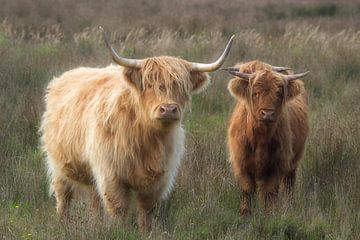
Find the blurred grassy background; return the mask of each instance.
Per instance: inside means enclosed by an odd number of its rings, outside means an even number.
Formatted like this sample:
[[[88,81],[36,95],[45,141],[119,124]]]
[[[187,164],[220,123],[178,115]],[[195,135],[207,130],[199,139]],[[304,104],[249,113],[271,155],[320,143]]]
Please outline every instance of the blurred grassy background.
[[[227,163],[226,132],[227,121],[234,104],[226,88],[230,76],[219,71],[212,74],[212,85],[203,93],[194,97],[191,109],[187,114],[184,124],[187,132],[187,152],[171,198],[156,209],[157,218],[151,238],[164,239],[360,239],[360,37],[360,4],[354,0],[340,1],[311,0],[251,1],[202,0],[168,1],[102,1],[38,0],[34,1],[2,0],[0,4],[0,229],[0,237],[7,239],[135,239],[140,237],[135,223],[126,228],[104,217],[96,221],[88,221],[88,205],[86,200],[77,201],[73,208],[71,224],[62,224],[56,219],[54,198],[48,197],[48,188],[42,154],[38,149],[38,130],[40,118],[44,108],[43,101],[45,87],[52,77],[72,68],[83,66],[101,67],[110,64],[111,60],[102,41],[97,26],[102,25],[111,35],[112,41],[122,55],[139,58],[157,55],[172,55],[199,62],[209,62],[217,57],[231,34],[236,33],[235,42],[225,65],[230,66],[238,62],[258,59],[276,65],[293,67],[296,72],[311,71],[311,75],[304,79],[310,98],[310,112],[311,130],[305,154],[299,169],[294,201],[290,203],[281,197],[278,209],[266,217],[255,203],[253,216],[245,218],[238,215],[240,197]]]

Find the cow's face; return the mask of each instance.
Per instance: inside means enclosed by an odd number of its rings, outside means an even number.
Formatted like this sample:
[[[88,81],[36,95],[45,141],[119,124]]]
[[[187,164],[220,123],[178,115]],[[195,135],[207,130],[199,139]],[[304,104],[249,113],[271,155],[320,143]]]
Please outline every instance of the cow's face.
[[[228,54],[235,36],[231,37],[220,57],[215,61],[211,63],[203,63],[189,62],[178,58],[162,56],[144,59],[132,59],[119,56],[111,45],[108,37],[104,30],[100,27],[103,33],[104,41],[114,61],[118,64],[124,67],[124,77],[126,82],[134,89],[139,101],[137,114],[141,115],[143,120],[152,122],[162,126],[177,122],[182,118],[182,114],[186,103],[189,102],[192,93],[201,91],[209,82],[208,76],[204,72],[213,72],[220,68],[224,62]]]
[[[260,122],[266,124],[275,123],[281,113],[284,103],[289,100],[298,95],[302,92],[303,86],[300,81],[287,81],[282,75],[270,70],[263,70],[252,73],[250,79],[246,80],[242,78],[236,78],[230,81],[229,86],[229,90],[233,96],[240,99],[244,99],[247,101],[247,105],[255,119]]]
[[[139,102],[139,109],[145,121],[150,121],[159,126],[168,126],[181,120],[185,106],[190,101],[192,93],[201,91],[209,82],[207,74],[199,72],[192,72],[187,62],[183,60],[171,57],[147,58],[141,68],[125,68],[125,76],[126,80],[135,91],[138,96]]]

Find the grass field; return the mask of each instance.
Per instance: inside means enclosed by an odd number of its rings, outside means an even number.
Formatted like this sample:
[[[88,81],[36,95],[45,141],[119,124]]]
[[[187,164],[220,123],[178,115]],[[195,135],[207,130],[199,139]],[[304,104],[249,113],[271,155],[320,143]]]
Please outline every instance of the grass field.
[[[241,218],[238,213],[240,195],[231,174],[227,160],[226,139],[226,127],[234,102],[226,88],[230,76],[220,71],[211,74],[212,84],[205,92],[194,97],[191,109],[187,111],[184,123],[187,134],[187,151],[176,182],[175,189],[169,200],[161,204],[155,209],[156,220],[150,238],[157,239],[360,239],[360,5],[356,0],[340,1],[311,0],[251,1],[202,0],[198,1],[102,1],[39,0],[35,1],[2,0],[0,11],[0,239],[136,239],[140,237],[135,221],[135,211],[132,212],[132,225],[125,228],[105,216],[94,221],[89,220],[89,205],[86,199],[75,200],[70,225],[59,222],[56,216],[54,198],[48,196],[48,186],[42,154],[38,148],[39,142],[38,127],[44,107],[43,98],[46,85],[52,78],[67,70],[81,66],[104,67],[112,62],[103,43],[97,26],[102,25],[110,34],[115,47],[125,56],[140,58],[157,55],[171,55],[198,62],[209,62],[217,57],[231,34],[236,34],[235,42],[225,65],[230,67],[236,63],[258,59],[275,65],[292,67],[297,72],[312,71],[304,81],[310,96],[310,131],[305,154],[300,164],[294,199],[291,203],[280,197],[278,209],[265,216],[256,202],[253,208],[253,216]]]

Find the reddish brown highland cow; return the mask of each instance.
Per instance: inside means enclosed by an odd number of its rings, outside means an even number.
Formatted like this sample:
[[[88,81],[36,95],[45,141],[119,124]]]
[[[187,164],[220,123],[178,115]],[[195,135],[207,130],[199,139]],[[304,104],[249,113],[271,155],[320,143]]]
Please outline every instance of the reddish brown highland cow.
[[[288,68],[274,67],[265,63],[255,61],[225,69],[237,77],[229,82],[228,88],[232,96],[238,100],[231,117],[228,132],[228,145],[233,173],[240,186],[242,193],[240,208],[240,214],[250,213],[250,206],[252,196],[258,186],[261,201],[266,208],[272,204],[278,193],[279,188],[282,182],[287,192],[291,193],[294,185],[298,163],[302,156],[309,128],[308,124],[307,95],[302,82],[299,78],[304,76],[308,73],[293,75],[286,75]]]
[[[162,56],[139,60],[120,57],[110,45],[104,33],[105,40],[113,59],[119,66],[109,66],[105,68],[80,68],[69,71],[51,81],[48,87],[46,97],[46,109],[43,116],[41,128],[43,148],[47,156],[46,160],[51,186],[51,192],[55,194],[58,214],[62,217],[66,216],[73,196],[79,189],[88,190],[94,194],[94,207],[98,206],[101,201],[109,214],[114,217],[126,217],[130,199],[130,193],[135,191],[138,214],[138,223],[142,231],[148,230],[151,220],[151,210],[156,202],[167,197],[172,190],[184,150],[184,133],[181,122],[185,106],[191,99],[191,95],[204,89],[209,82],[207,72],[215,71],[223,64],[231,46],[231,40],[218,60],[210,64],[194,63],[173,57]]]

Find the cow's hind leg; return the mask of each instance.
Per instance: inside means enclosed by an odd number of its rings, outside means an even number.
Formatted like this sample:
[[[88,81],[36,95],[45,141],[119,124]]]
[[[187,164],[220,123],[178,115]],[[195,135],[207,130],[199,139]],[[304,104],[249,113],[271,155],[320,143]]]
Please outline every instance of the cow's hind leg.
[[[73,190],[71,185],[68,180],[65,179],[61,177],[57,177],[53,179],[52,183],[55,195],[56,201],[56,207],[57,213],[61,220],[62,219],[67,219],[69,215],[70,204],[73,197]]]
[[[152,214],[155,204],[157,200],[153,195],[150,195],[138,193],[137,196],[137,207],[138,215],[137,219],[140,230],[143,233],[149,232],[152,221]]]

